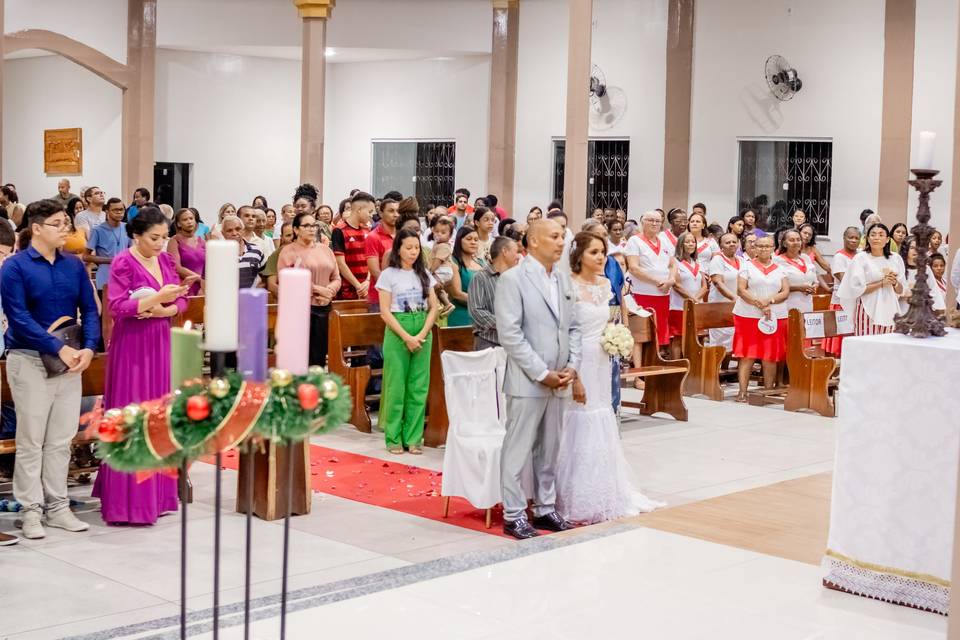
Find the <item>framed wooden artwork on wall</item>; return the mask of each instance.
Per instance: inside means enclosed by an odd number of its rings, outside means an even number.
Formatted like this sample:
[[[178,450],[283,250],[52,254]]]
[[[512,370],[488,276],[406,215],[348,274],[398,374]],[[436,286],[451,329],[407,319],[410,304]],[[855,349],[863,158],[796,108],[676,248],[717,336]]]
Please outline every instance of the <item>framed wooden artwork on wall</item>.
[[[44,172],[49,175],[82,174],[82,128],[68,128],[66,129],[52,129],[44,131]]]

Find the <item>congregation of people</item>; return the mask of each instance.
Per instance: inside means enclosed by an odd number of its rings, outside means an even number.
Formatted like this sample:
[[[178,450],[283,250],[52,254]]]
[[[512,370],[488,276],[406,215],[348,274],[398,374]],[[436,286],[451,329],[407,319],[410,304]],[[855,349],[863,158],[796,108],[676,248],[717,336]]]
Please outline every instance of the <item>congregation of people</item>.
[[[262,287],[277,297],[280,270],[305,267],[312,275],[309,364],[327,365],[330,316],[335,300],[361,301],[384,320],[383,346],[369,348],[367,358],[383,360],[378,424],[390,454],[422,454],[433,327],[472,327],[475,350],[503,347],[520,381],[506,386],[508,423],[503,466],[505,530],[519,539],[536,535],[534,528],[557,530],[645,511],[660,505],[635,493],[618,440],[621,363],[602,349],[600,336],[608,323],[625,323],[630,313],[651,313],[660,349],[678,358],[685,302],[733,302],[733,328],[710,329],[707,342],[724,346],[738,367],[738,401],[744,401],[757,362],[766,387],[773,387],[786,359],[788,310],[811,311],[816,293],[831,293],[831,308],[849,312],[856,336],[890,332],[918,277],[927,277],[938,310],[943,310],[948,281],[960,287],[959,251],[948,274],[947,240],[937,231],[931,239],[928,274],[917,275],[917,245],[904,224],[887,227],[875,212],[864,210],[860,225],[843,231],[843,248],[829,259],[818,248],[816,228],[798,208],[785,228],[767,230],[759,211],[747,207],[720,226],[701,202],[689,208],[652,209],[632,219],[624,209],[596,208],[580,229],[572,229],[560,201],[519,215],[506,211],[493,194],[471,199],[469,189],[457,189],[452,202],[424,203],[395,191],[377,197],[357,189],[334,206],[322,203],[317,188],[303,183],[275,210],[259,195],[248,205],[223,204],[207,223],[197,209],[155,204],[147,187],[137,189],[128,203],[93,185],[74,194],[65,178],[54,196],[21,205],[14,184],[0,187],[0,259],[0,297],[5,318],[6,377],[17,417],[12,479],[24,538],[42,538],[45,526],[80,532],[90,527],[71,512],[66,480],[82,402],[81,375],[99,352],[108,354],[102,409],[114,409],[170,393],[170,328],[191,297],[205,295],[205,244],[213,239],[236,242],[240,288]],[[106,523],[146,525],[178,507],[177,482],[159,473],[143,479],[102,464],[93,490]],[[551,314],[563,334],[557,367],[548,364],[526,324],[530,296],[546,305],[529,313]],[[519,479],[530,455],[539,469],[531,528]],[[65,318],[80,324],[70,340],[55,327]],[[832,338],[824,342],[825,351],[841,356],[842,339]],[[549,436],[523,428],[519,421],[545,425]],[[0,545],[17,539],[1,533]]]

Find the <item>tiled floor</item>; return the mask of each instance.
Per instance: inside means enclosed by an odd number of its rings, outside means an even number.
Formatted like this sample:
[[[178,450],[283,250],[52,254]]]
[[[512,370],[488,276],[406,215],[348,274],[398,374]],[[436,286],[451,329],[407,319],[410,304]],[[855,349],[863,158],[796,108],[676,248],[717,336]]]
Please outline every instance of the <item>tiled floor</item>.
[[[659,531],[633,529],[592,540],[604,526],[579,530],[568,538],[578,544],[512,559],[537,547],[335,497],[315,493],[312,514],[292,519],[291,588],[325,594],[322,607],[299,601],[290,617],[291,638],[311,638],[319,628],[331,631],[331,637],[366,637],[521,638],[547,629],[556,638],[582,638],[599,633],[650,630],[646,637],[831,638],[846,629],[844,637],[913,638],[937,637],[943,630],[943,619],[822,590],[818,568]],[[93,525],[89,533],[73,534],[52,530],[47,539],[0,550],[0,600],[8,613],[0,623],[0,638],[45,639],[81,635],[178,615],[179,598],[179,515],[167,516],[154,528],[107,528],[93,510],[81,516]],[[833,420],[774,409],[688,399],[691,421],[679,424],[669,419],[624,417],[623,442],[640,487],[651,496],[678,505],[831,470],[833,454]],[[188,604],[198,617],[211,606],[213,468],[199,463],[192,468],[196,502],[190,507]],[[253,597],[278,594],[282,525],[254,520]],[[221,603],[228,605],[242,600],[243,517],[224,510]],[[325,446],[392,460],[378,434],[362,434],[348,426],[315,439]],[[448,568],[467,558],[494,558],[469,571],[445,571],[444,577],[429,580],[442,557]],[[427,449],[421,457],[405,456],[402,461],[437,470],[442,466],[442,450]],[[108,637],[157,637],[157,625],[121,631]],[[236,478],[234,472],[224,471],[224,505],[232,505]],[[266,618],[254,638],[277,638],[276,618]],[[13,514],[1,514],[0,530],[12,530]],[[381,585],[365,596],[355,586],[368,582]],[[400,574],[407,576],[403,587],[384,588]],[[233,626],[222,637],[237,637]],[[89,493],[89,488],[77,488],[78,497]]]

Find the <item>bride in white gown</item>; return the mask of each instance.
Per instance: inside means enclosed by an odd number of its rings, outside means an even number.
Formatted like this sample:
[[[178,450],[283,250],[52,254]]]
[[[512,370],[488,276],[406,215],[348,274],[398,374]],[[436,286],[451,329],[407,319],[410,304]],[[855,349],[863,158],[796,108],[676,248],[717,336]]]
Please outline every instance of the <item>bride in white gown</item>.
[[[581,232],[575,239],[571,254],[571,273],[577,298],[574,312],[582,333],[582,361],[573,390],[573,398],[564,410],[556,483],[558,513],[568,521],[583,524],[595,523],[651,511],[666,504],[651,500],[634,489],[630,470],[622,449],[618,425],[611,402],[611,358],[601,347],[601,337],[610,317],[609,301],[612,297],[610,282],[603,276],[606,259],[606,242],[591,233]],[[581,242],[588,246],[578,251]]]

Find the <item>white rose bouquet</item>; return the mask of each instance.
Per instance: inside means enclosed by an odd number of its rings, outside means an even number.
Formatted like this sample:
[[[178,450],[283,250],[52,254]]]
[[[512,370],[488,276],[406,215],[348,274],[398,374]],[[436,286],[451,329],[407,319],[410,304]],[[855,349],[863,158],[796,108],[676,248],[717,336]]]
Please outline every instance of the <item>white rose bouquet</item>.
[[[627,358],[632,354],[634,345],[634,340],[630,331],[625,325],[610,323],[605,327],[601,337],[601,346],[605,352],[614,357],[618,357]]]

